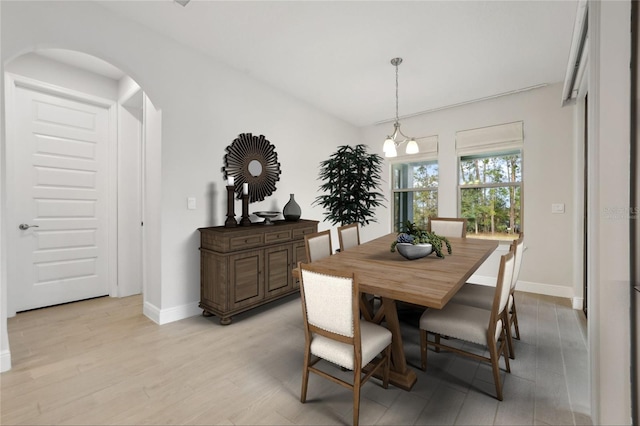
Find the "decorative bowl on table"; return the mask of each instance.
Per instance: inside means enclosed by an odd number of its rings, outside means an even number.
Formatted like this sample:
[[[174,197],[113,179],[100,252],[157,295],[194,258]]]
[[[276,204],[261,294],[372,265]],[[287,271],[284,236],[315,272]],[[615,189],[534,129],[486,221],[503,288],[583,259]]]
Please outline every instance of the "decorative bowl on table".
[[[280,212],[274,211],[261,211],[257,212],[252,213],[259,217],[264,219],[263,224],[264,225],[273,225],[272,219],[280,215]]]
[[[444,258],[443,247],[446,245],[447,253],[452,255],[452,249],[451,244],[447,238],[425,230],[420,228],[415,224],[407,220],[403,226],[403,229],[391,243],[390,251],[395,252],[397,248],[404,257],[410,260],[416,259],[427,256],[433,251],[438,258]],[[399,249],[401,243],[410,246],[415,248],[410,247]],[[414,247],[424,245],[425,247],[420,249]]]
[[[428,256],[433,250],[432,244],[426,243],[419,244],[405,243],[397,243],[395,247],[398,252],[404,257],[409,260],[419,259]]]

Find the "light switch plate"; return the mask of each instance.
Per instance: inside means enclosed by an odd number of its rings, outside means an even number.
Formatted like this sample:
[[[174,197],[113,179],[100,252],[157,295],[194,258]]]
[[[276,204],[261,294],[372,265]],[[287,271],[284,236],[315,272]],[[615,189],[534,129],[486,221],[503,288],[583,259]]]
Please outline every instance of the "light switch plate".
[[[188,197],[187,200],[187,209],[191,210],[195,210],[196,208],[196,198],[194,197]]]
[[[563,203],[555,203],[551,205],[551,210],[553,214],[561,214],[565,213],[565,204]]]

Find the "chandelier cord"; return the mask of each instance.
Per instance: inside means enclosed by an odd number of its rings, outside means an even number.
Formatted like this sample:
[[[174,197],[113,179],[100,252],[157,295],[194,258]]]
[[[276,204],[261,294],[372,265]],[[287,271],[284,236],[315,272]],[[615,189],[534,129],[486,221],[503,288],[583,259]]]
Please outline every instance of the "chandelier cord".
[[[395,98],[396,102],[395,109],[395,117],[394,130],[392,134],[388,136],[384,143],[383,149],[386,157],[394,157],[397,155],[396,148],[403,143],[407,143],[406,152],[408,154],[415,154],[419,152],[419,148],[414,138],[406,136],[400,129],[399,114],[399,66],[402,62],[402,58],[396,57],[391,60],[391,64],[395,66],[395,90]],[[403,140],[398,140],[399,135],[405,139]]]
[[[395,65],[396,71],[396,83],[395,81],[396,87],[396,123],[400,122],[399,121],[399,111],[398,107],[399,103],[399,98],[398,91],[399,93],[398,74],[398,64]]]

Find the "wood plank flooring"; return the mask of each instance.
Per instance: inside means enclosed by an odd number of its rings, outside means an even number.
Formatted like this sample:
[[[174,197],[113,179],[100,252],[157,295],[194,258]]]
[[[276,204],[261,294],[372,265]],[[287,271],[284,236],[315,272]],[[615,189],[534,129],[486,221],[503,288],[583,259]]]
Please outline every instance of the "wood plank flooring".
[[[307,404],[299,403],[303,340],[299,297],[291,297],[236,317],[230,326],[219,326],[217,318],[198,316],[160,326],[143,316],[141,296],[120,299],[102,298],[22,313],[7,321],[13,368],[1,375],[1,424],[73,424],[80,425],[115,424],[330,425],[351,423],[352,399],[350,391],[311,374]],[[512,374],[503,373],[505,397],[497,402],[490,367],[449,353],[430,352],[427,373],[419,370],[418,330],[408,322],[402,324],[407,361],[418,373],[418,382],[410,393],[391,386],[386,391],[375,378],[363,387],[360,424],[397,425],[462,424],[485,425],[530,425],[589,424],[586,323],[582,312],[572,310],[567,300],[519,292],[517,298],[522,340],[515,342],[516,359],[511,362]]]

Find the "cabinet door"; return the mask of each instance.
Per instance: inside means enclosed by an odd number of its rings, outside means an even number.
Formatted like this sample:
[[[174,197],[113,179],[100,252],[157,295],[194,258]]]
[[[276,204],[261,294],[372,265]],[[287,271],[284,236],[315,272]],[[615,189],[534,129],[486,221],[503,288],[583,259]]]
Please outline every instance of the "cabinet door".
[[[263,260],[263,251],[257,250],[229,256],[229,278],[231,302],[231,308],[237,308],[247,306],[264,299],[264,290],[262,270]]]
[[[281,294],[292,290],[292,279],[291,275],[292,255],[292,245],[289,243],[265,249],[265,289],[267,298]]]

